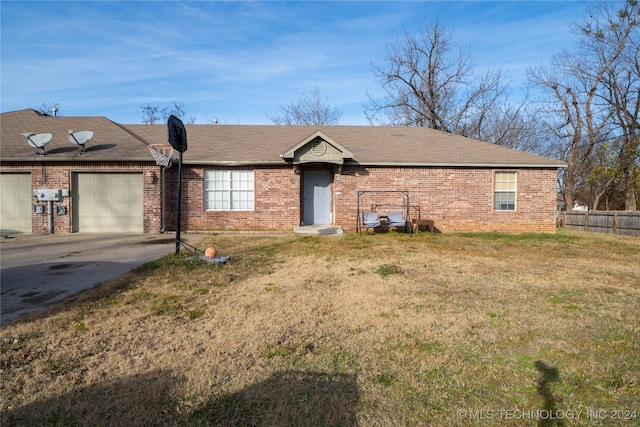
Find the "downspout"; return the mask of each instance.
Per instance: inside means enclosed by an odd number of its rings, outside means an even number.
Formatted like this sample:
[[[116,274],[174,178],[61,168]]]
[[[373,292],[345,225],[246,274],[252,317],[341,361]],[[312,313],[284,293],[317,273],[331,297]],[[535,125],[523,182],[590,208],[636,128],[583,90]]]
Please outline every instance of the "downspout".
[[[48,234],[53,234],[54,229],[53,226],[53,204],[52,200],[48,200]]]
[[[164,233],[166,225],[165,224],[165,215],[166,211],[165,206],[165,167],[162,167],[161,170],[161,228],[160,233]]]
[[[338,199],[338,195],[339,197],[342,193],[338,191],[337,191],[335,192],[334,193],[333,201],[332,224],[333,226],[337,226],[336,217],[336,207]]]

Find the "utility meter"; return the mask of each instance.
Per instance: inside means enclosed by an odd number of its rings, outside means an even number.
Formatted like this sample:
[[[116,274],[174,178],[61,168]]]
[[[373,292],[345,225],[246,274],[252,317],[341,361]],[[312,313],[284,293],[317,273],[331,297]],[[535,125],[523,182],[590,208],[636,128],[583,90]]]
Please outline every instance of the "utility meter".
[[[58,189],[38,189],[34,191],[36,197],[38,201],[61,201],[63,197],[62,194],[62,190]]]

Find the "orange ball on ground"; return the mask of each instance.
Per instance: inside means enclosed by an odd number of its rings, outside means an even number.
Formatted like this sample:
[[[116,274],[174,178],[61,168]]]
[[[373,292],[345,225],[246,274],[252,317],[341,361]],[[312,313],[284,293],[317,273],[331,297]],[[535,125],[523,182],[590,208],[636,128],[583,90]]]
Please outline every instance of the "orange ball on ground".
[[[212,258],[216,257],[217,253],[217,250],[213,247],[208,247],[205,251],[205,256],[208,258]]]

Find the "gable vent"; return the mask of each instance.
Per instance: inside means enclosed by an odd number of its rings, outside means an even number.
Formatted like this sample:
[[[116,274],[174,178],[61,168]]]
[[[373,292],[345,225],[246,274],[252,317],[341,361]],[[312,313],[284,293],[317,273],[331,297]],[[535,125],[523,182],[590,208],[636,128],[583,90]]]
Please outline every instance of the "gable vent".
[[[317,140],[312,143],[310,150],[315,156],[321,156],[325,154],[327,150],[327,146],[325,141],[321,140]]]

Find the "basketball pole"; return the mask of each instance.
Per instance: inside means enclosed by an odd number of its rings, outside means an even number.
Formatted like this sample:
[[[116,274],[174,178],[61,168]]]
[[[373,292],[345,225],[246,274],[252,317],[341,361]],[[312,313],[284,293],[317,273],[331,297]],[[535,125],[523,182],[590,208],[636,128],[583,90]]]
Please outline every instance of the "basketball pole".
[[[179,152],[178,177],[177,202],[176,247],[175,252],[177,256],[180,252],[181,236],[180,237],[181,228],[182,178],[182,171],[183,153],[187,148],[187,137],[186,130],[183,123],[179,118],[172,114],[171,114],[167,120],[167,134],[168,140],[173,149]]]
[[[178,178],[177,205],[177,213],[176,236],[176,246],[175,253],[177,256],[180,252],[181,236],[180,237],[181,229],[181,205],[182,171],[182,166],[183,152],[179,150]]]

